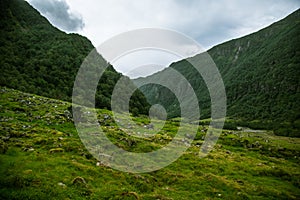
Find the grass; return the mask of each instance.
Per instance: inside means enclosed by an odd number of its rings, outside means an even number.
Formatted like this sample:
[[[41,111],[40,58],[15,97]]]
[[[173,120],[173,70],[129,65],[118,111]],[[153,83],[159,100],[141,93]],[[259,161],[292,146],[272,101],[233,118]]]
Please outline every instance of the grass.
[[[300,172],[299,163],[300,139],[276,136],[270,132],[253,132],[249,130],[224,130],[213,150],[209,155],[201,159],[199,157],[199,150],[207,129],[207,124],[200,125],[196,136],[190,148],[175,162],[160,170],[148,173],[136,174],[118,171],[98,163],[85,148],[80,139],[73,124],[69,111],[71,106],[69,103],[33,95],[2,87],[0,93],[0,199],[300,199]],[[139,152],[149,152],[160,148],[169,143],[176,134],[179,124],[177,119],[164,122],[156,120],[153,129],[146,126],[151,122],[145,117],[137,117],[132,119],[137,123],[119,128],[116,122],[110,117],[112,113],[106,110],[97,110],[98,117],[103,129],[112,142],[128,151]],[[138,133],[150,134],[148,138],[136,137]],[[184,124],[184,131],[196,125]]]

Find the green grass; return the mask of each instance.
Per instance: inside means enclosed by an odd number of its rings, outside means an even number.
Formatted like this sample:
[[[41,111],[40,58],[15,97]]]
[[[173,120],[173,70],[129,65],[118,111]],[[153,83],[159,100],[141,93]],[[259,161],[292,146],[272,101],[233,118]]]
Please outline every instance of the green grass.
[[[72,121],[68,116],[69,103],[28,94],[2,87],[0,93],[0,199],[300,199],[300,173],[299,164],[300,138],[279,137],[270,132],[253,132],[247,129],[243,131],[233,130],[224,130],[213,150],[209,155],[201,159],[199,157],[200,146],[206,133],[207,125],[201,125],[192,146],[175,162],[160,170],[149,173],[137,174],[121,172],[102,165],[96,166],[98,161],[89,153],[81,142]],[[109,110],[97,110],[99,120],[104,130],[113,143],[129,151],[138,152],[146,152],[161,148],[170,142],[176,134],[179,124],[176,120],[163,122],[156,120],[153,130],[143,127],[151,122],[145,117],[132,118],[136,123],[131,126],[120,129],[112,118],[107,119],[107,115],[113,115]],[[160,131],[155,135],[144,139],[140,137],[130,136],[125,133],[143,132],[153,135],[156,131]],[[186,130],[196,125],[184,124],[184,129]],[[135,141],[129,144],[128,140]]]

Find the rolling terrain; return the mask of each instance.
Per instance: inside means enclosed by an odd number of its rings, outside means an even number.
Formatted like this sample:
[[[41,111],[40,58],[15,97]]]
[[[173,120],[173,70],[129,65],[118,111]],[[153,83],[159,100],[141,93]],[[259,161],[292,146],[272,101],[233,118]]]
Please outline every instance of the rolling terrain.
[[[148,173],[137,174],[122,172],[115,170],[103,165],[91,156],[82,143],[73,124],[72,115],[69,111],[70,103],[1,87],[0,92],[0,195],[0,199],[200,199],[258,199],[300,199],[300,175],[299,164],[300,142],[299,138],[295,138],[276,136],[267,131],[255,132],[251,130],[224,130],[213,151],[207,156],[200,160],[199,149],[207,130],[207,125],[200,126],[194,141],[187,151],[176,161],[167,167],[160,170]],[[160,148],[167,144],[176,133],[179,125],[178,121],[168,120],[162,130],[152,137],[144,139],[130,136],[126,133],[133,131],[129,126],[127,130],[119,129],[113,119],[110,110],[97,110],[97,115],[100,123],[110,139],[118,146],[131,152],[146,152]],[[149,118],[136,117],[134,126],[138,127],[141,132],[150,133],[158,128],[151,130],[144,126],[149,124]]]

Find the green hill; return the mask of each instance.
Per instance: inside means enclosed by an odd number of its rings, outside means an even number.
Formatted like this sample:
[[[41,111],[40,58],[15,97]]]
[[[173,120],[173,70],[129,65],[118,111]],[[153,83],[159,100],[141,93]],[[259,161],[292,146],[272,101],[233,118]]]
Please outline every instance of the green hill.
[[[275,129],[277,134],[296,136],[300,137],[300,105],[299,101],[300,97],[299,79],[300,75],[300,9],[282,20],[273,24],[272,25],[257,32],[241,38],[229,41],[212,48],[208,52],[216,64],[222,76],[226,90],[227,100],[227,116],[237,121],[241,125],[264,129]],[[210,115],[210,99],[208,91],[199,73],[185,60],[171,64],[170,67],[179,71],[190,82],[197,94],[201,111],[201,118],[208,118]],[[145,85],[141,89],[151,104],[159,103],[165,106],[170,118],[180,116],[180,111],[178,102],[168,89],[155,85]],[[168,73],[168,68],[151,76],[134,80],[139,83],[148,79],[157,80],[166,78]],[[195,63],[202,55],[186,59]]]
[[[88,39],[77,34],[67,34],[54,27],[24,0],[1,0],[0,5],[0,68],[1,72],[0,85],[18,89],[22,91],[33,93],[53,98],[70,101],[72,94],[72,90],[76,74],[80,66],[84,59],[94,47]],[[122,75],[116,72],[111,65],[104,73],[98,84],[98,90],[96,96],[96,106],[102,108],[106,108],[110,109],[110,98],[115,84]],[[140,91],[136,91],[132,98],[131,105],[131,110],[141,113],[147,113],[148,103]],[[99,61],[106,62],[99,54]]]

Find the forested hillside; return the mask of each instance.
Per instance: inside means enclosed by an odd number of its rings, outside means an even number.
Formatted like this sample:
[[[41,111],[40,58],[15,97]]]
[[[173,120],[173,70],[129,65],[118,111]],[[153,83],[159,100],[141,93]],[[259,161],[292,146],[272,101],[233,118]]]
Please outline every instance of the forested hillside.
[[[299,100],[300,94],[299,88],[300,66],[300,12],[299,10],[284,19],[262,30],[247,36],[224,43],[212,48],[208,52],[216,64],[222,76],[225,85],[227,97],[227,116],[234,119],[239,120],[239,124],[260,128],[274,129],[278,134],[285,135],[298,135],[300,124],[299,118],[300,108]],[[190,82],[197,94],[201,111],[201,117],[206,118],[210,116],[210,99],[208,91],[199,73],[185,60],[171,64],[170,67],[176,69],[187,78]],[[178,102],[168,89],[155,85],[142,86],[142,89],[150,103],[160,103],[166,106],[169,113],[169,117],[175,117],[180,115],[180,111]],[[168,72],[168,68],[160,72],[155,74],[145,79],[141,78],[135,81],[142,82],[148,79],[157,79],[164,78]],[[186,59],[193,63],[197,62],[201,55],[197,55],[194,57]]]
[[[18,89],[22,91],[33,93],[53,98],[71,101],[72,90],[76,74],[80,66],[84,59],[94,47],[88,39],[77,34],[67,34],[54,27],[24,0],[1,0],[0,5],[0,68],[1,72],[0,85]],[[104,73],[99,82],[98,89],[96,96],[96,103],[97,107],[110,109],[110,98],[115,84],[122,75],[114,70],[111,65]],[[136,91],[132,98],[131,108],[140,113],[147,113],[148,103],[140,91]],[[99,54],[99,59],[103,59]]]

